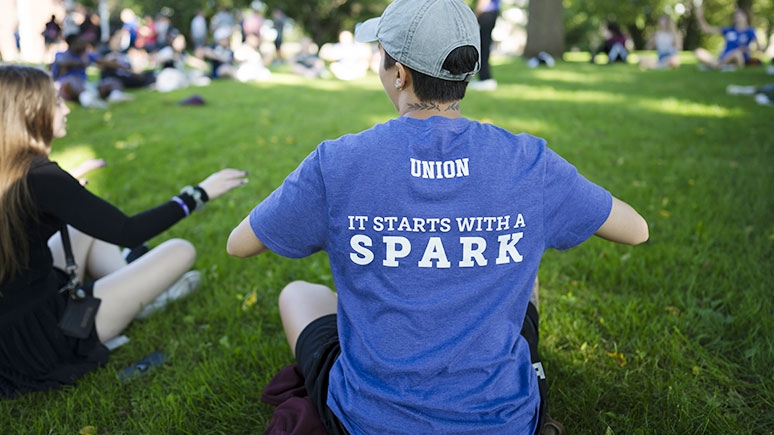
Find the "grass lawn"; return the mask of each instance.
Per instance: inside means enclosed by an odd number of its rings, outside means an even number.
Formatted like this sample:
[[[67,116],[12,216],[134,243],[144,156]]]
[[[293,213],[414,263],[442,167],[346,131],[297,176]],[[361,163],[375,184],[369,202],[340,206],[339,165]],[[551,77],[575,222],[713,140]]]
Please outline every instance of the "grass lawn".
[[[730,73],[698,72],[694,64],[672,71],[641,71],[634,65],[594,66],[581,61],[561,63],[552,69],[527,69],[522,60],[503,60],[492,69],[501,86],[493,93],[470,92],[461,105],[466,116],[546,138],[551,146],[591,179],[634,206],[650,222],[651,242],[637,247],[618,246],[595,238],[567,252],[547,251],[541,267],[541,351],[548,376],[551,414],[575,434],[765,434],[774,432],[774,203],[773,199],[774,107],[757,106],[751,97],[726,95],[727,84],[760,85],[774,81],[760,68]],[[224,252],[228,232],[322,140],[362,130],[396,115],[375,76],[351,84],[329,80],[308,82],[277,72],[270,82],[254,84],[226,82],[169,93],[136,92],[137,99],[102,111],[74,107],[69,119],[69,136],[54,142],[53,158],[67,169],[90,157],[103,157],[110,165],[89,175],[89,188],[131,214],[166,201],[184,185],[195,183],[222,166],[249,170],[250,183],[215,202],[149,243],[182,236],[198,248],[197,267],[205,278],[199,292],[125,331],[132,341],[114,352],[107,367],[82,378],[75,386],[0,402],[0,433],[260,434],[271,417],[272,408],[259,402],[262,388],[278,369],[292,362],[277,313],[276,297],[290,280],[302,279],[333,285],[326,254],[292,261],[272,254],[249,260],[232,259]],[[157,349],[169,355],[167,364],[134,381],[120,382],[118,372]],[[180,107],[176,101],[198,92],[208,101],[203,107]]]

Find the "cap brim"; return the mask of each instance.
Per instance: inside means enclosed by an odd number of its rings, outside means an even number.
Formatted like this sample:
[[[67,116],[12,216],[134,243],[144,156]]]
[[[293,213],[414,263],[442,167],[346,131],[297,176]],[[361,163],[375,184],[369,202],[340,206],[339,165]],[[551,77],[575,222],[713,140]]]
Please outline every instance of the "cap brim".
[[[377,34],[380,21],[381,17],[375,17],[377,18],[372,18],[358,25],[355,30],[355,41],[362,43],[368,43],[373,42],[378,40]]]

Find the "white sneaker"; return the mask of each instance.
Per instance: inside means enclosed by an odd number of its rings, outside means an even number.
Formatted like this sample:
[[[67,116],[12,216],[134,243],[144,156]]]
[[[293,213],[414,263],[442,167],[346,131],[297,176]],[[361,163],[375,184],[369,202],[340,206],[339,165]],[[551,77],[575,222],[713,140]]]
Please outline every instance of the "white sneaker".
[[[135,97],[120,90],[116,89],[109,94],[107,101],[110,102],[118,102],[129,101],[134,100]]]
[[[107,349],[112,352],[114,350],[128,343],[131,340],[125,335],[120,335],[108,341],[104,344]]]
[[[727,94],[732,95],[754,95],[757,88],[754,86],[743,86],[731,84],[726,87]]]
[[[480,80],[469,83],[468,88],[471,89],[485,91],[492,91],[496,90],[498,84],[495,79],[489,79],[485,80]]]
[[[90,108],[105,109],[109,106],[105,101],[100,98],[97,92],[87,89],[80,93],[78,98],[80,103],[83,107]]]
[[[757,104],[762,105],[774,105],[774,101],[770,100],[768,96],[762,93],[759,93],[755,95],[755,100]]]
[[[162,310],[168,303],[182,298],[192,293],[199,285],[201,281],[201,275],[199,271],[193,270],[186,273],[176,282],[165,291],[159,295],[156,299],[146,306],[136,315],[135,319],[142,319],[146,318],[157,311]]]
[[[541,51],[537,56],[538,60],[543,63],[550,68],[554,67],[555,63],[554,57],[549,54]]]

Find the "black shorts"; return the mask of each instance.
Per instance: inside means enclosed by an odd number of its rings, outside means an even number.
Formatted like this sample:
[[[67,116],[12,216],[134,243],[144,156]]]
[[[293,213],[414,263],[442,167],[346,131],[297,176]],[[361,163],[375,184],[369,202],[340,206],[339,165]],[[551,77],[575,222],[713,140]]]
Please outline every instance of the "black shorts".
[[[296,344],[296,360],[300,367],[305,378],[305,386],[309,396],[316,408],[327,433],[332,435],[349,434],[346,429],[327,405],[328,387],[328,379],[330,371],[341,351],[338,335],[336,314],[331,314],[319,318],[310,323],[301,333]],[[545,419],[547,398],[546,382],[541,360],[538,353],[539,329],[539,315],[534,305],[530,302],[528,306],[521,333],[528,343],[531,355],[531,361],[537,372],[539,389],[541,400],[537,433],[541,433]]]

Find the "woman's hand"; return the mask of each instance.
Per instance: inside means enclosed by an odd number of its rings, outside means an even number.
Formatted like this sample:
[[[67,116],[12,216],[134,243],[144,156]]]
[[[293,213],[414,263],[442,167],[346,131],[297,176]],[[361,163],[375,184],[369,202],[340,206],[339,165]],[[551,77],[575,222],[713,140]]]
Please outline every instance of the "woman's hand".
[[[243,185],[247,183],[247,172],[235,169],[227,168],[214,173],[198,184],[206,192],[209,199],[210,200],[214,199],[236,187]]]
[[[88,184],[88,180],[82,177],[89,172],[96,169],[104,167],[107,163],[102,159],[97,159],[93,158],[85,161],[75,168],[68,171],[74,178],[78,179],[81,185],[84,186]]]

